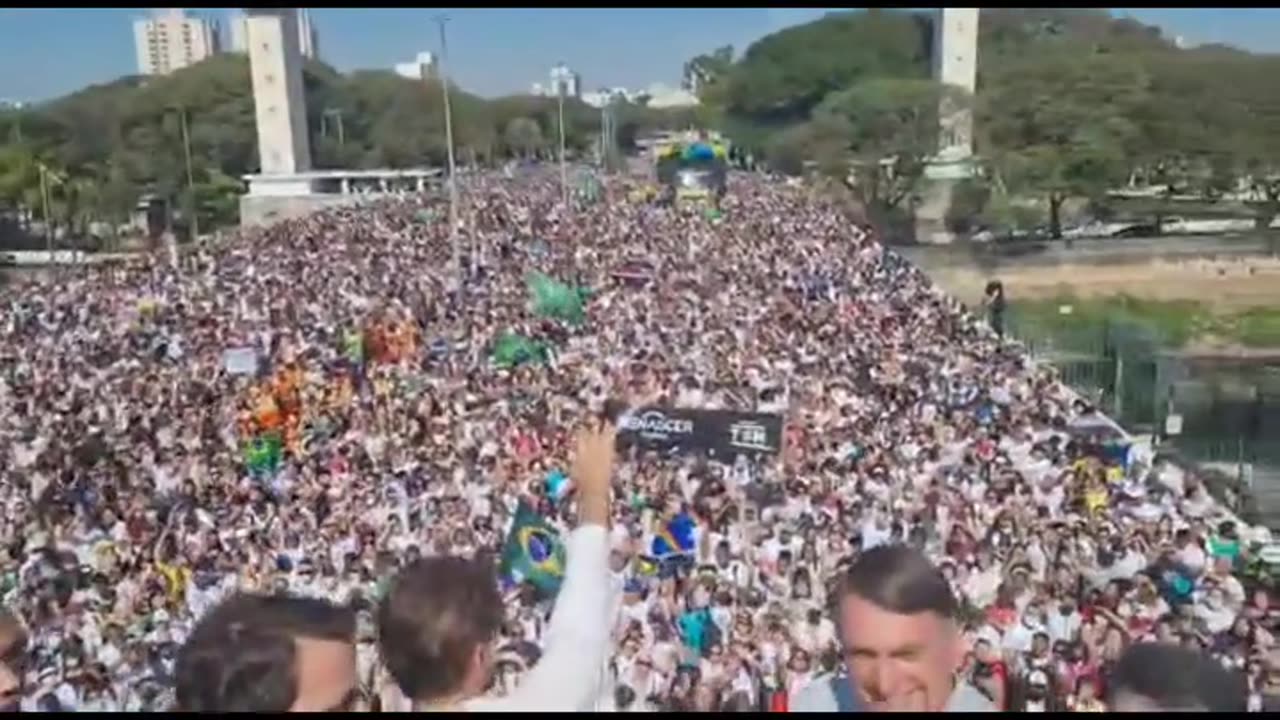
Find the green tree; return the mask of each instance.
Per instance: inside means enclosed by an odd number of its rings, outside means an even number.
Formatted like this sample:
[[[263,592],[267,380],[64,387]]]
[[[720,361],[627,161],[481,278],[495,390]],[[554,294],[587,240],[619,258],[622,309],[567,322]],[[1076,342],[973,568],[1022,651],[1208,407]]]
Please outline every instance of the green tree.
[[[846,127],[849,134],[844,155],[852,161],[855,193],[866,208],[894,209],[912,195],[924,173],[928,161],[938,150],[940,110],[944,102],[958,109],[967,107],[970,100],[959,93],[932,80],[877,78],[864,81],[847,90],[830,95],[815,112],[815,121],[827,123],[832,128]],[[847,164],[838,172],[847,173]]]
[[[523,158],[527,158],[532,156],[544,147],[544,141],[541,130],[537,122],[527,117],[517,117],[511,119],[506,125],[503,136],[504,144],[509,151]]]
[[[843,90],[862,80],[880,77],[927,79],[930,70],[928,41],[931,24],[929,15],[873,9],[861,12],[833,13],[817,21],[786,29],[765,37],[750,46],[729,75],[726,102],[729,114],[744,116],[757,123],[774,126],[805,121],[812,109],[831,93]]]
[[[1070,197],[1098,198],[1125,180],[1139,155],[1141,132],[1133,119],[1148,98],[1148,79],[1140,65],[1100,54],[1081,56],[1067,52],[1053,52],[993,71],[979,92],[978,125],[982,152],[1000,184],[1017,194],[1036,193],[1046,198],[1050,233],[1061,238],[1061,208]]]

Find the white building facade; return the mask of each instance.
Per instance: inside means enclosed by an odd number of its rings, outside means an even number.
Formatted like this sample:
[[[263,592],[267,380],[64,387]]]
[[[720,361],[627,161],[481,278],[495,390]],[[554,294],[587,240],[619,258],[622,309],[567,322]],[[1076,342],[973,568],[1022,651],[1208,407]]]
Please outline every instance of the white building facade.
[[[581,96],[581,76],[562,63],[552,68],[549,75],[550,83],[548,94],[552,96],[562,95],[566,97],[577,98]]]
[[[424,80],[436,77],[438,70],[437,60],[432,52],[418,52],[415,59],[409,62],[395,64],[394,71],[399,76],[414,80]]]
[[[156,11],[151,18],[134,20],[133,25],[138,72],[143,75],[164,75],[199,62],[218,53],[220,49],[219,31],[216,22],[208,19],[186,15],[182,9],[165,9]]]

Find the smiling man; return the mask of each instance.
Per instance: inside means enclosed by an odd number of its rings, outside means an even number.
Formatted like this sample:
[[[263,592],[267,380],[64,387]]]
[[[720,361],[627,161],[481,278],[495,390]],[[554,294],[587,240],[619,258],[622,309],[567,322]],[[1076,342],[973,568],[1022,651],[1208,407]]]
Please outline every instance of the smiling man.
[[[819,679],[797,694],[790,710],[801,712],[992,712],[996,709],[975,687],[955,679],[966,651],[955,620],[957,603],[943,575],[919,552],[906,546],[892,545],[869,549],[837,582],[833,599],[844,657],[844,673]]]

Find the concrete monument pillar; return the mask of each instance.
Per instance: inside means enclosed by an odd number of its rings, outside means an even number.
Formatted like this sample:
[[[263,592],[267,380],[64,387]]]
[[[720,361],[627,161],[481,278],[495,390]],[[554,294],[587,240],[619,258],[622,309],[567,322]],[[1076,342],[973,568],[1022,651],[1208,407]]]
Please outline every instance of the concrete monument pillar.
[[[298,11],[294,8],[245,8],[247,48],[251,69],[261,170],[262,175],[290,175],[308,171],[312,168],[302,70],[303,61],[299,46]]]
[[[945,98],[939,110],[940,123],[938,149],[926,170],[920,193],[921,203],[915,208],[917,241],[931,244],[949,244],[955,239],[946,226],[946,217],[950,208],[956,183],[973,175],[974,169],[972,162],[974,125],[972,105],[960,106]],[[971,100],[975,92],[978,50],[979,8],[939,8],[935,16],[932,58],[934,79],[944,85],[959,90]]]

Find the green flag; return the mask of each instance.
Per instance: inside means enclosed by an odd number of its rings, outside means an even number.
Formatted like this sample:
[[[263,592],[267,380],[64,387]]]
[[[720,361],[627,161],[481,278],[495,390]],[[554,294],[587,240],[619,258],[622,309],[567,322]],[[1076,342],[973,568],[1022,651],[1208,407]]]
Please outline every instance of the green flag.
[[[359,365],[363,361],[364,353],[363,333],[357,331],[348,331],[344,334],[343,341],[343,351],[348,360]]]
[[[545,363],[547,358],[547,350],[543,344],[517,334],[508,332],[498,338],[492,352],[492,359],[497,366],[509,368],[528,363]]]
[[[269,433],[255,438],[246,445],[244,452],[245,463],[251,473],[272,473],[276,471],[281,463],[283,452],[281,437],[275,433]]]
[[[528,279],[528,286],[533,298],[534,312],[545,317],[553,318],[576,324],[584,320],[584,302],[590,293],[584,288],[577,288],[540,273],[532,273]]]
[[[516,584],[527,582],[544,594],[553,595],[557,592],[564,576],[565,564],[565,548],[557,530],[548,523],[522,500],[517,508],[514,521],[503,548],[498,571],[505,578]]]

